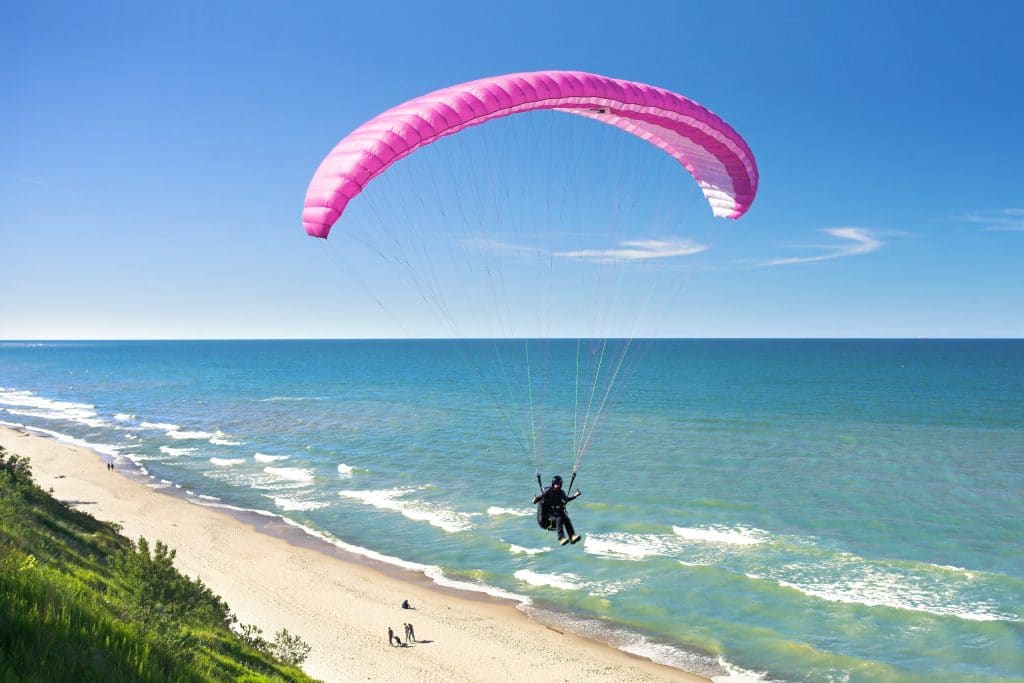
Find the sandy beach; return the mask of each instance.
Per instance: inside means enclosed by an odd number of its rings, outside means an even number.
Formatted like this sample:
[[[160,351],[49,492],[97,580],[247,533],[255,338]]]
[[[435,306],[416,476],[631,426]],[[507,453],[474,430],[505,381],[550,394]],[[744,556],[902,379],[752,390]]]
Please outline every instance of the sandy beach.
[[[38,484],[59,499],[102,520],[118,523],[127,537],[162,541],[177,551],[176,566],[185,574],[198,578],[226,600],[241,622],[259,625],[267,636],[285,627],[313,647],[304,669],[311,675],[326,681],[548,681],[556,680],[617,681],[704,681],[708,679],[663,666],[603,644],[532,621],[509,601],[439,587],[422,574],[365,559],[311,538],[297,540],[295,532],[266,521],[237,516],[189,501],[187,497],[155,491],[135,477],[108,471],[101,456],[91,451],[13,429],[0,427],[0,443],[10,451],[29,458]],[[404,622],[413,623],[418,642],[402,648],[388,647],[388,627],[402,635]],[[414,609],[400,608],[406,598]]]

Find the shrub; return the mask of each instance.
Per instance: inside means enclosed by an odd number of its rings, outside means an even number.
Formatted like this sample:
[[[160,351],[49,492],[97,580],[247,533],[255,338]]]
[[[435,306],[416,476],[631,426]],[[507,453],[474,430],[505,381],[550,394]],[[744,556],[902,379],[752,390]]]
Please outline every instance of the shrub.
[[[290,634],[285,628],[276,633],[274,639],[269,648],[269,653],[281,661],[294,666],[300,666],[306,659],[312,648],[297,635]]]

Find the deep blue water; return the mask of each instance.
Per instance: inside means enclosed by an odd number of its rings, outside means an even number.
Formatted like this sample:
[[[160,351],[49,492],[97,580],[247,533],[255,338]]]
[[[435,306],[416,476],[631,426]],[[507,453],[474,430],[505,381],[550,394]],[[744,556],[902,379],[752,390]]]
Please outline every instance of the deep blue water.
[[[339,542],[424,568],[431,576],[520,597],[537,617],[591,633],[666,663],[728,679],[899,681],[1024,679],[1024,341],[928,340],[803,340],[597,342],[593,341],[308,341],[0,342],[0,420],[87,443],[108,457],[140,463],[156,486],[178,485],[205,502],[273,512]],[[585,494],[569,508],[585,542],[562,548],[531,519],[536,471],[567,476],[582,451],[578,485]]]

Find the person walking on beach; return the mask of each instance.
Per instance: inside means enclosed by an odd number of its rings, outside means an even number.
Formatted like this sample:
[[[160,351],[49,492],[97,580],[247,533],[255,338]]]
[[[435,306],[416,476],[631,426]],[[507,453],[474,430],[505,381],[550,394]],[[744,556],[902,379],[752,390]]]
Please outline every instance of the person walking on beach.
[[[551,486],[543,490],[543,492],[532,499],[534,504],[541,503],[544,515],[555,524],[560,545],[564,545],[570,542],[575,544],[581,539],[580,535],[576,534],[571,521],[566,511],[566,504],[580,496],[581,492],[578,488],[575,495],[569,496],[562,490],[563,481],[561,476],[555,475],[551,481]]]
[[[417,642],[414,632],[413,625],[409,622],[406,626],[406,642]]]
[[[390,627],[388,627],[388,634],[389,646],[394,646],[396,640],[398,640],[397,636],[395,636],[393,629]],[[400,639],[399,642],[400,645]]]

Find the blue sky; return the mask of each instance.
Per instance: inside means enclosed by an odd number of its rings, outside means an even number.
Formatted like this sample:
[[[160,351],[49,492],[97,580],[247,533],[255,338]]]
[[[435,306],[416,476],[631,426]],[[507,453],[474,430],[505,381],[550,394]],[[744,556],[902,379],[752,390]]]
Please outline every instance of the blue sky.
[[[62,3],[7,3],[0,29],[0,231],[4,284],[0,302],[0,338],[241,338],[391,336],[403,333],[375,314],[373,278],[355,285],[300,227],[305,188],[319,161],[342,136],[383,109],[440,87],[495,74],[545,69],[577,69],[654,84],[682,93],[720,114],[746,138],[757,157],[762,184],[749,215],[723,228],[688,279],[678,319],[660,328],[673,335],[709,337],[1024,337],[1024,92],[1019,44],[1024,8],[1013,2],[602,3],[579,2],[480,3],[447,9],[423,3]],[[417,318],[416,301],[390,303],[390,318]],[[411,334],[445,336],[426,319]]]

